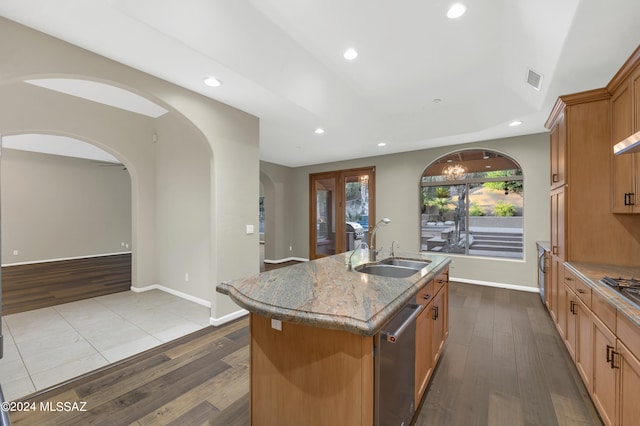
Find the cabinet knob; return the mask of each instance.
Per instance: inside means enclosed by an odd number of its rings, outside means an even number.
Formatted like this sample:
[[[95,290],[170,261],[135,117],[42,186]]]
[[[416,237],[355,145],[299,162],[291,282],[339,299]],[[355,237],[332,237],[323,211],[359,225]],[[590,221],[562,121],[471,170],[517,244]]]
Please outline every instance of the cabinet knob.
[[[578,293],[583,294],[587,292],[585,290],[580,288],[581,289],[577,289]]]
[[[431,295],[429,294],[425,294],[423,297],[424,300],[426,300],[430,299]]]

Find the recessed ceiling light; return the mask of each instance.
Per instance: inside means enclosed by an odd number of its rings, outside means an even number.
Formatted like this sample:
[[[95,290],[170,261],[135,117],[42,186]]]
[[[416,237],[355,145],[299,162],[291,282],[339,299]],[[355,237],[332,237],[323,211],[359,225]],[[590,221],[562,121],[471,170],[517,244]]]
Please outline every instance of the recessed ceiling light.
[[[358,52],[354,49],[353,48],[349,48],[344,52],[343,57],[347,60],[353,60],[358,57]]]
[[[523,122],[519,120],[515,120],[511,122],[510,121],[509,126],[513,127],[518,126],[522,124],[523,124]]]
[[[220,87],[222,84],[222,82],[214,77],[210,77],[207,77],[203,80],[205,84],[211,87]]]
[[[439,98],[435,98],[431,101],[434,103],[441,103],[442,101],[443,100]]]
[[[383,141],[379,142],[378,145],[379,147],[383,147],[387,145],[387,143]]]
[[[316,128],[318,129],[315,129],[314,133],[317,134],[323,134],[325,133],[324,129],[320,128]]]
[[[447,12],[447,17],[451,19],[455,19],[460,17],[465,13],[467,8],[464,4],[460,3],[456,3],[451,6]]]

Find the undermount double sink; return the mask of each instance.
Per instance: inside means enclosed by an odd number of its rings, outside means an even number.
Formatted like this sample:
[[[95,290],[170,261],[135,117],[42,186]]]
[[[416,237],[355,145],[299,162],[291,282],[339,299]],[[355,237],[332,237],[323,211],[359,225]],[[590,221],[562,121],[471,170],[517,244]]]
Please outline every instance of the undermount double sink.
[[[425,267],[429,265],[432,261],[424,260],[417,260],[394,257],[390,257],[379,262],[363,264],[353,268],[357,271],[361,273],[386,277],[393,278],[406,278],[418,272]]]

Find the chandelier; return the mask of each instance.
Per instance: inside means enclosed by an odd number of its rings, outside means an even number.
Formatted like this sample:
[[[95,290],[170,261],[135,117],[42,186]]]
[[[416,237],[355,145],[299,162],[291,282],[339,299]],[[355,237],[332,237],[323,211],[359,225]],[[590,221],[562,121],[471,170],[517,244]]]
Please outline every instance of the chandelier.
[[[446,180],[452,181],[464,179],[467,175],[468,171],[467,167],[461,164],[451,164],[442,169],[443,176],[445,176]]]

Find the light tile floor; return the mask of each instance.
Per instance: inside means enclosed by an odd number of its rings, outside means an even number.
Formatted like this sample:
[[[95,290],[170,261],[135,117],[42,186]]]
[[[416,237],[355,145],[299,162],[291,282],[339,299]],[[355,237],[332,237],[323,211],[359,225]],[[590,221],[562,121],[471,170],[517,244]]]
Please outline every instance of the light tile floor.
[[[138,293],[128,291],[31,311],[3,316],[4,356],[0,361],[0,382],[6,400],[10,401],[75,377],[203,328],[209,325],[210,309],[159,290]]]

